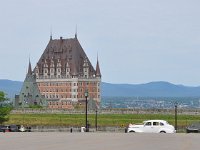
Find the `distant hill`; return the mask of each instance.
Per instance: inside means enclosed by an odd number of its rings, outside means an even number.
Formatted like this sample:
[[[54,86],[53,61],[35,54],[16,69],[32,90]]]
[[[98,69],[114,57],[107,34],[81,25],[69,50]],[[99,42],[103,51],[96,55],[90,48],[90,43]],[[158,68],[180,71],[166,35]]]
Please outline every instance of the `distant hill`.
[[[145,97],[199,97],[200,95],[200,87],[191,87],[180,85],[176,85],[166,82],[161,81],[159,82],[152,82],[144,84],[118,84],[102,83],[102,96],[112,96],[131,97],[133,96],[138,97],[136,96]]]
[[[15,81],[7,80],[0,79],[0,91],[4,91],[7,95],[7,97],[12,98],[16,97],[15,96],[15,94],[19,94],[20,91],[22,86],[23,82],[19,81]]]
[[[102,82],[102,96],[106,96],[125,97],[152,97],[200,97],[200,87],[192,87],[180,85],[176,85],[166,82],[161,81],[159,82],[152,82],[144,84],[113,84]],[[23,82],[19,81],[4,80],[0,80],[0,90],[6,92],[9,98],[14,98],[15,94],[19,94],[20,91],[22,86]]]

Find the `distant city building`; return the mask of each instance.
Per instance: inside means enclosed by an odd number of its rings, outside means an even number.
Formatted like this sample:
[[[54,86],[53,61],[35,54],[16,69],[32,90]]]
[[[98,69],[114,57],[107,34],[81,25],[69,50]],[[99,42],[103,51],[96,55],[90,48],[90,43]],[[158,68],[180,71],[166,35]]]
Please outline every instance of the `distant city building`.
[[[50,40],[47,46],[33,70],[31,70],[31,64],[29,64],[29,69],[26,78],[31,77],[32,84],[37,86],[32,87],[39,90],[40,96],[38,93],[38,97],[44,98],[47,103],[47,107],[52,108],[73,109],[74,106],[81,105],[84,100],[85,102],[85,92],[88,91],[88,101],[93,101],[92,104],[95,103],[95,108],[99,106],[101,99],[101,74],[98,60],[97,56],[96,70],[92,65],[86,54],[80,44],[77,38],[75,34],[75,38],[65,39],[61,37],[58,39],[52,39],[51,35]],[[30,100],[25,102],[22,95],[27,88],[22,88],[20,94],[19,99],[17,103],[22,105],[26,103],[31,104],[35,102],[35,97],[33,101]],[[26,87],[25,83],[28,81],[24,80],[24,86]],[[41,104],[38,100],[36,104]],[[94,108],[94,104],[90,106]]]

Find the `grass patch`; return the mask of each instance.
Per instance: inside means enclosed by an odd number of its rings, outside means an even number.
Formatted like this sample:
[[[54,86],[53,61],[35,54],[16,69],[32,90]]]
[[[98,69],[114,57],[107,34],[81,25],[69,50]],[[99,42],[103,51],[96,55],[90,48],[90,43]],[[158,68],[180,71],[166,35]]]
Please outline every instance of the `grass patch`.
[[[32,126],[38,126],[36,125],[43,126],[71,126],[78,127],[85,126],[85,114],[10,114],[9,117],[9,121],[8,121],[3,124],[20,124]],[[168,121],[170,124],[174,125],[174,115],[166,114],[167,115],[161,114],[98,114],[98,126],[104,127],[105,126],[125,127],[126,126],[130,123],[141,123],[145,120],[155,119],[159,119]],[[192,123],[200,120],[200,116],[198,115],[178,115],[178,127],[182,127],[183,128]],[[92,128],[93,127],[95,126],[95,114],[89,114],[88,116],[88,120]]]

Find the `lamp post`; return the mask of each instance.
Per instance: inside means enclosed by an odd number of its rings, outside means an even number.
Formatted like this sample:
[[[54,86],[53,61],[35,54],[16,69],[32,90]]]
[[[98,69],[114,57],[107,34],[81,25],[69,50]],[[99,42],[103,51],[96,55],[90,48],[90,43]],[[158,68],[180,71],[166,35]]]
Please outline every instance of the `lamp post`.
[[[175,129],[177,132],[177,102],[175,102]]]
[[[85,113],[86,121],[85,119],[86,123],[85,121],[86,132],[90,131],[88,129],[88,125],[87,112],[87,102],[88,94],[88,90],[86,90],[85,93],[86,102],[85,103],[86,107],[86,111]]]
[[[97,107],[96,110],[95,122],[96,132],[97,130]]]

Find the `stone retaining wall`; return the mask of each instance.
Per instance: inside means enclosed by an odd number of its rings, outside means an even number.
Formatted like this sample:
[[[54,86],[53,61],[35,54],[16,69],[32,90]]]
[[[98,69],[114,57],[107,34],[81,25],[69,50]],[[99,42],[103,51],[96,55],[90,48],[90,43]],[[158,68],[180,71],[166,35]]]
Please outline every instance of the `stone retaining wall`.
[[[67,133],[72,132],[81,132],[81,127],[67,127],[51,126],[34,126],[31,128],[31,132],[69,132]],[[118,127],[98,127],[97,131],[96,130],[95,128],[89,128],[89,132],[121,132],[125,132],[125,127],[122,128]]]
[[[174,114],[174,109],[99,109],[98,112],[98,114]],[[85,110],[72,110],[54,109],[33,109],[27,108],[25,109],[13,109],[11,113],[14,114],[85,114]],[[200,109],[178,109],[178,113],[181,114],[199,115],[200,113]],[[88,110],[88,114],[92,114],[96,113],[95,110]]]

